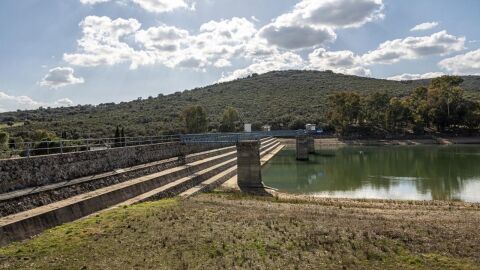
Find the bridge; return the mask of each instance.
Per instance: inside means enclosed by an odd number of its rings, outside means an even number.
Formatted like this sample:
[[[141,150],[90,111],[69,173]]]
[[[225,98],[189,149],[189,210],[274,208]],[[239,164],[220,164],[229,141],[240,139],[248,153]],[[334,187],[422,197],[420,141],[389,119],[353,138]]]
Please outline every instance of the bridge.
[[[276,137],[297,137],[298,159],[304,159],[304,153],[308,153],[309,142],[304,133],[296,131],[216,134],[185,135],[115,139],[88,139],[80,141],[61,141],[54,145],[38,144],[45,149],[30,147],[35,144],[25,144],[28,149],[13,148],[17,156],[13,158],[0,160],[0,246],[15,241],[25,239],[57,225],[72,221],[105,209],[152,200],[176,196],[187,197],[203,192],[212,190],[222,185],[226,187],[240,189],[246,192],[265,192],[261,177],[261,166],[283,148]]]

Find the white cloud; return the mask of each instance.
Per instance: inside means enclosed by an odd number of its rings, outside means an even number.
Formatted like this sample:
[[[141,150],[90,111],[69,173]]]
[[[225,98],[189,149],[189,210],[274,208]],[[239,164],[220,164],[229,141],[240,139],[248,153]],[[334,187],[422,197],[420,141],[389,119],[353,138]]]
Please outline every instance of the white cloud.
[[[409,30],[412,31],[423,31],[432,29],[438,26],[440,24],[437,22],[425,22],[427,23],[422,23],[415,26],[411,29]]]
[[[440,67],[456,74],[480,75],[480,49],[475,50],[449,58],[443,60],[438,63]]]
[[[215,67],[220,68],[227,67],[232,65],[231,62],[225,59],[220,59],[218,60],[214,63],[214,65]]]
[[[109,0],[81,0],[79,1],[83,4],[87,4],[91,5],[101,3],[111,1]]]
[[[188,4],[183,0],[131,0],[142,8],[146,10],[146,11],[158,13],[169,12],[179,8],[188,8]]]
[[[171,26],[163,25],[142,30],[139,22],[134,19],[120,19],[113,20],[107,17],[88,16],[81,24],[83,36],[78,42],[78,49],[76,53],[64,54],[64,60],[72,65],[85,66],[113,65],[123,63],[130,63],[130,68],[134,69],[139,66],[159,63],[172,68],[176,67],[200,69],[210,66],[220,67],[229,65],[230,59],[241,56],[243,51],[247,56],[246,49],[253,39],[257,31],[253,23],[246,19],[235,17],[227,20],[215,21],[210,21],[200,26],[198,34],[194,35],[185,30]]]
[[[296,25],[284,25],[270,24],[260,30],[260,36],[264,38],[274,45],[288,49],[296,49],[307,48],[333,41],[336,39],[336,35],[332,29],[327,27],[316,27]]]
[[[309,24],[326,26],[330,26],[335,28],[342,27],[357,27],[376,19],[382,18],[383,2],[382,0],[303,0],[295,6],[294,11],[280,20],[285,19],[291,21],[301,21],[305,24]]]
[[[393,76],[387,78],[388,80],[392,80],[401,81],[410,80],[427,79],[439,77],[446,75],[445,73],[441,72],[428,72],[430,73],[420,74],[409,74],[407,73],[399,75]]]
[[[176,51],[179,49],[182,42],[185,42],[185,40],[189,35],[188,31],[171,26],[161,25],[162,26],[148,28],[147,30],[140,30],[135,33],[135,41],[141,44],[147,49],[159,51]]]
[[[382,0],[301,0],[294,8],[291,12],[281,15],[265,26],[260,30],[259,35],[268,40],[269,43],[287,49],[299,49],[312,47],[336,40],[336,36],[334,29],[338,28],[353,27],[358,27],[368,22],[382,17],[383,4]]]
[[[190,35],[182,41],[180,48],[176,53],[168,55],[162,63],[169,67],[192,68],[202,70],[209,66],[222,67],[231,65],[230,60],[236,57],[241,57],[257,31],[253,23],[246,19],[235,17],[227,20],[215,21],[210,21],[201,25],[198,34],[194,35]]]
[[[79,84],[84,83],[84,79],[81,77],[74,77],[74,69],[67,67],[57,67],[50,70],[39,83],[42,86],[46,86],[54,89],[64,87],[70,85]]]
[[[434,55],[445,55],[454,52],[463,50],[465,47],[465,37],[457,37],[449,34],[445,31],[440,31],[442,32],[435,33],[429,36],[419,37],[408,37],[404,39],[398,39],[384,42],[375,50],[369,52],[363,56],[364,61],[366,61],[371,64],[389,64],[397,62],[404,59],[418,59],[425,56]]]
[[[345,74],[363,76],[370,76],[371,74],[370,70],[364,66],[361,57],[356,55],[350,51],[327,51],[323,48],[319,48],[309,54],[309,68],[319,70],[331,70],[337,73],[341,73]]]
[[[74,102],[68,98],[63,98],[61,99],[60,99],[54,102],[55,107],[66,107],[73,106],[74,104]]]
[[[278,49],[274,46],[269,45],[267,41],[267,40],[264,39],[257,36],[255,36],[255,37],[249,40],[244,49],[245,51],[245,57],[249,58],[262,57],[272,55],[278,53]]]
[[[73,102],[70,99],[66,98],[58,100],[52,103],[48,103],[36,101],[31,98],[27,96],[16,96],[10,95],[4,92],[0,91],[0,112],[14,111],[19,109],[22,110],[27,110],[36,109],[40,107],[47,107],[72,106]]]
[[[245,68],[236,70],[228,74],[223,75],[219,82],[223,82],[245,77],[254,73],[261,74],[271,71],[280,70],[299,69],[303,69],[305,65],[303,59],[298,55],[289,51],[284,53],[271,55],[266,57],[261,57],[253,59],[253,63],[249,66]]]
[[[133,62],[133,58],[139,62],[141,58],[147,57],[144,54],[138,53],[125,42],[121,39],[127,36],[133,34],[140,29],[141,25],[137,20],[133,19],[126,20],[121,18],[112,20],[108,17],[87,16],[80,24],[83,34],[82,38],[77,41],[78,45],[78,52],[71,54],[66,53],[63,57],[65,61],[73,65],[84,66],[113,65],[129,61]],[[134,64],[132,63],[131,67],[134,68]]]
[[[137,5],[143,9],[149,12],[159,13],[170,12],[176,9],[184,8],[185,9],[190,9],[195,10],[195,2],[193,2],[190,7],[185,0],[128,0]],[[83,4],[90,4],[90,5],[107,2],[111,2],[113,0],[79,0]],[[122,1],[115,1],[118,3],[124,4],[126,0]]]
[[[235,17],[231,19],[218,21],[211,21],[201,25],[199,34],[191,38],[192,45],[186,51],[188,55],[202,55],[208,60],[210,64],[215,62],[219,59],[229,59],[238,55],[245,50],[246,46],[254,36],[257,31],[253,23],[246,19]]]

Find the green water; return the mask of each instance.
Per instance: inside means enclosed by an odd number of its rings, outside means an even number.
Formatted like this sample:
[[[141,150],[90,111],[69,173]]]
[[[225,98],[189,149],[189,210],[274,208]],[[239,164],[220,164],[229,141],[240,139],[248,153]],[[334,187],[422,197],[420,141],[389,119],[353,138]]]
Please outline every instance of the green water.
[[[458,200],[470,202],[480,202],[480,146],[405,146],[361,147],[351,146],[326,149],[317,149],[317,153],[311,155],[308,162],[295,160],[295,149],[286,149],[277,154],[264,168],[262,174],[264,183],[281,191],[292,193],[313,195],[325,197],[393,199],[418,200]]]

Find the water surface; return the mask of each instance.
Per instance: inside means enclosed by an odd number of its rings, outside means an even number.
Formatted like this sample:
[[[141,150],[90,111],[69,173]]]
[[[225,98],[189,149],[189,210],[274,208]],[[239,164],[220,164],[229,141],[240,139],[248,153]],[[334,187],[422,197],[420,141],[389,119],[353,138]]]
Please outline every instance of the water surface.
[[[294,149],[286,149],[277,154],[263,169],[263,180],[265,184],[285,192],[313,195],[327,197],[392,199],[417,200],[458,200],[470,202],[480,202],[480,145],[455,145],[453,146],[391,146],[369,147],[348,146],[342,147],[317,149],[317,153],[310,155],[310,162],[296,161]]]

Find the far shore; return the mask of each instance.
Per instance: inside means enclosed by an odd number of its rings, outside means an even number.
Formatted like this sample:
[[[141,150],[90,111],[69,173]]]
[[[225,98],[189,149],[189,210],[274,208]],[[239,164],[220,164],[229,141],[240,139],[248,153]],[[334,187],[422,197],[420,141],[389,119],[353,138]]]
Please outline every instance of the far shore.
[[[356,139],[354,140],[350,139],[346,140],[337,138],[315,138],[315,145],[320,146],[335,146],[356,145],[365,146],[369,145],[373,146],[402,145],[441,145],[464,144],[480,144],[480,136],[474,137],[445,137],[433,139]],[[290,146],[295,144],[295,139],[284,139],[282,138],[278,140],[285,145]]]

